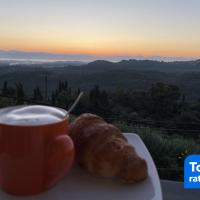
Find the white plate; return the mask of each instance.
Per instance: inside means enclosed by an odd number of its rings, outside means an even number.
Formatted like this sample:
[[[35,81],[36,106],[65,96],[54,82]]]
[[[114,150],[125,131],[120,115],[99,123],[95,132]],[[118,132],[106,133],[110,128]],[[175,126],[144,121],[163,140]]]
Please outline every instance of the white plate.
[[[38,195],[26,197],[18,197],[12,196],[0,191],[0,200],[15,200],[19,199],[28,200],[162,200],[162,193],[159,179],[157,171],[153,161],[147,149],[142,141],[138,135],[131,133],[125,133],[124,135],[126,136],[130,144],[134,145],[139,155],[147,161],[148,165],[148,178],[144,181],[135,185],[126,185],[111,179],[102,178],[93,176],[78,167],[73,169],[70,173],[66,176],[54,187],[48,191]]]

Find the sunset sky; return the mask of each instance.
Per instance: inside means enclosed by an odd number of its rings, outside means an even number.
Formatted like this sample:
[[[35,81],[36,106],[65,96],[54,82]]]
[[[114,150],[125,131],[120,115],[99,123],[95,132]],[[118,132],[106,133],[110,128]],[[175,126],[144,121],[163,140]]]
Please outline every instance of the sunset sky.
[[[200,27],[199,23],[200,17],[200,0],[0,0],[0,50],[42,51],[43,52],[73,54],[88,54],[106,56],[135,56],[139,55],[146,56],[164,56],[187,57],[200,57]]]

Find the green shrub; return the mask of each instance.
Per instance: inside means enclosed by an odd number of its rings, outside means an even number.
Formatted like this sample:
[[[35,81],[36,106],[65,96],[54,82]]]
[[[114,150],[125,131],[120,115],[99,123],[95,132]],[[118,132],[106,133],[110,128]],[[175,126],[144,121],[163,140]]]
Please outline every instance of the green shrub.
[[[184,160],[187,155],[192,154],[200,154],[200,147],[199,143],[192,138],[191,139],[185,138],[180,135],[168,135],[164,133],[158,129],[153,129],[145,127],[136,127],[120,122],[114,123],[124,132],[134,132],[138,134],[142,139],[147,147],[152,156],[157,167],[159,172],[160,178],[181,181],[183,180],[183,170]]]

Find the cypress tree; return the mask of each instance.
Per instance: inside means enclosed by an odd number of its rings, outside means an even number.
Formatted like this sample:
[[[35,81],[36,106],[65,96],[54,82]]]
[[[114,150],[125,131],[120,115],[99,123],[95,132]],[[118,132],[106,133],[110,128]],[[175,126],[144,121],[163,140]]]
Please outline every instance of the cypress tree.
[[[17,104],[21,104],[24,103],[25,95],[24,89],[22,83],[20,83],[20,82],[16,84],[16,90],[17,100]]]

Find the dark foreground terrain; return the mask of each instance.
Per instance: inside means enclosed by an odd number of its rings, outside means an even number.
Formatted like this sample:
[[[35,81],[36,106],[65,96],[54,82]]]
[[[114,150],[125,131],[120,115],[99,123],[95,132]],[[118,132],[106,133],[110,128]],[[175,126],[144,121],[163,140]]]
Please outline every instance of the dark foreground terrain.
[[[121,88],[137,90],[146,90],[150,88],[153,83],[162,82],[177,85],[186,96],[187,100],[197,100],[200,96],[200,60],[183,62],[168,62],[148,61],[129,60],[127,61],[123,61],[116,63],[105,61],[97,61],[86,64],[81,64],[77,65],[77,63],[73,66],[68,62],[59,62],[51,63],[22,65],[18,64],[14,65],[9,65],[9,63],[3,62],[0,63],[0,86],[6,80],[10,86],[16,83],[21,82],[28,93],[33,90],[34,87],[39,86],[44,93],[44,84],[45,74],[47,74],[47,84],[48,95],[55,88],[59,80],[68,80],[69,84],[74,88],[79,88],[82,90],[90,90],[95,84],[99,85],[102,89],[112,90],[116,88]]]

